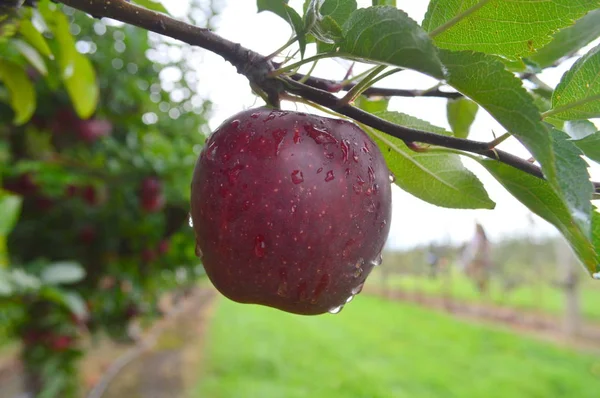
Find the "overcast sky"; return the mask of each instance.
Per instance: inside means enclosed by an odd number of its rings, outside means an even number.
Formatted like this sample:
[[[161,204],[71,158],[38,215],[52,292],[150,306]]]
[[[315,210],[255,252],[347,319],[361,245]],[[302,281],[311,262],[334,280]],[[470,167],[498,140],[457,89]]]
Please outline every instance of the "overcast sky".
[[[437,207],[424,202],[394,187],[393,194],[393,217],[388,246],[392,248],[406,248],[433,242],[464,242],[473,235],[475,222],[480,222],[493,241],[505,237],[526,235],[543,236],[557,233],[553,227],[531,213],[515,199],[480,166],[470,159],[465,159],[464,163],[482,180],[491,197],[497,204],[495,210],[456,210]],[[215,20],[216,32],[226,38],[263,54],[269,54],[286,42],[292,33],[289,27],[283,20],[268,12],[257,14],[255,0],[222,0],[220,16]],[[206,52],[198,66],[200,73],[198,92],[214,101],[214,112],[210,122],[211,129],[216,128],[223,120],[244,109],[262,105],[262,101],[251,94],[247,80],[219,56]],[[395,98],[390,103],[390,109],[416,116],[433,124],[449,129],[445,113],[446,100],[433,98]],[[377,84],[409,89],[425,89],[434,85],[436,80],[415,72],[404,71]],[[506,131],[484,111],[480,109],[471,130],[470,138],[485,141],[493,139],[493,132],[498,136]],[[348,63],[326,60],[320,61],[313,75],[335,79],[343,79]],[[418,22],[422,21],[427,7],[428,1],[398,1],[399,6]],[[542,73],[541,79],[551,86],[556,85],[564,72],[574,61]],[[529,157],[527,151],[513,138],[499,147],[522,157]],[[186,2],[162,1],[176,15],[184,9]],[[303,0],[290,0],[289,4],[301,11]],[[600,167],[595,166],[591,171],[593,177],[600,181]],[[304,106],[287,103],[283,108],[307,110]],[[371,1],[359,1],[359,6],[369,6]]]

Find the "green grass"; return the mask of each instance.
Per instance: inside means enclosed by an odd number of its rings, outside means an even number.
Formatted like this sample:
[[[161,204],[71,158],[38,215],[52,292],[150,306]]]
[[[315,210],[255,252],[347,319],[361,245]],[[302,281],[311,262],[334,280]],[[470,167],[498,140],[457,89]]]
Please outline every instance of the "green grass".
[[[564,294],[560,289],[547,284],[531,285],[522,285],[504,295],[498,280],[492,280],[488,301],[500,305],[529,310],[536,310],[557,315],[562,313],[564,305]],[[393,275],[388,278],[389,287],[401,289],[408,292],[419,292],[434,296],[440,296],[445,294],[444,281],[443,276],[433,279],[424,276],[406,275]],[[580,291],[581,312],[584,318],[591,320],[600,321],[600,285],[595,281],[583,281]],[[452,276],[451,289],[451,295],[454,299],[477,302],[483,300],[475,286],[468,277],[459,272],[454,272]],[[379,275],[374,274],[369,277],[369,286],[379,287]]]
[[[586,355],[485,326],[462,322],[447,315],[404,304],[389,302],[362,295],[339,314],[310,317],[297,316],[262,307],[236,304],[221,298],[209,330],[204,370],[191,397],[230,398],[293,398],[297,397],[350,398],[441,398],[572,397],[583,398],[600,396],[600,356]]]

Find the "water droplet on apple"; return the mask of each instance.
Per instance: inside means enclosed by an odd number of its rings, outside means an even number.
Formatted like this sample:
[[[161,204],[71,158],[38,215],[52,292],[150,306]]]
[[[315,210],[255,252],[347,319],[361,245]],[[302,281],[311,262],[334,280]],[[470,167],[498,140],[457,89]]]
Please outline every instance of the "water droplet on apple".
[[[197,244],[196,243],[195,250],[195,255],[200,258],[202,258],[203,254],[203,253],[199,245]]]
[[[336,307],[334,307],[328,310],[329,313],[332,314],[337,314],[341,312],[344,306],[343,304]]]
[[[188,223],[190,227],[193,227],[193,220],[191,214],[188,214]]]
[[[297,205],[292,205],[291,210],[292,214],[296,213],[297,209]]]
[[[315,288],[313,296],[310,303],[314,304],[316,303],[321,295],[325,290],[329,284],[330,279],[329,274],[323,274],[320,279],[316,287]]]
[[[256,256],[260,258],[264,257],[265,255],[266,250],[266,246],[264,238],[265,237],[261,235],[257,235],[255,239],[255,243],[254,250]]]
[[[335,178],[333,170],[331,170],[327,172],[325,180],[327,182],[331,181]]]
[[[364,283],[360,283],[360,284],[353,288],[352,290],[352,294],[355,295],[359,294],[362,290],[364,285]]]
[[[348,161],[349,146],[350,144],[348,140],[344,139],[341,143],[341,148],[343,157],[343,161],[346,162]]]
[[[321,173],[323,170],[323,168],[321,167],[317,170],[317,174]]]
[[[276,117],[276,113],[274,112],[272,112],[262,121],[266,122],[272,120]]]
[[[396,178],[394,174],[392,173],[389,174],[389,179],[391,183],[394,183],[396,180]]]
[[[297,129],[294,130],[294,135],[293,140],[295,144],[297,144],[301,142],[301,140],[300,131]]]
[[[250,206],[251,206],[251,202],[248,200],[244,201],[244,202],[242,206],[242,208],[244,211],[249,210]]]
[[[371,264],[374,266],[378,266],[382,264],[383,260],[382,253],[380,253],[376,258],[371,261]]]
[[[299,184],[303,182],[304,181],[303,177],[303,173],[299,170],[294,170],[291,175],[292,182],[295,184]]]
[[[240,120],[235,119],[235,120],[232,121],[230,125],[232,128],[236,128],[236,129],[238,128],[240,124]]]
[[[353,160],[357,163],[358,163],[359,159],[358,155],[357,155],[355,150],[353,150]]]
[[[350,295],[346,300],[346,304],[350,303],[353,299],[354,297],[354,295]]]
[[[338,141],[335,137],[328,132],[325,128],[319,128],[309,124],[304,124],[304,128],[308,135],[310,137],[318,144],[338,143]]]
[[[375,174],[374,170],[372,166],[369,166],[368,169],[368,173],[369,179],[372,183],[373,182],[375,178],[374,174]]]
[[[361,150],[365,153],[369,153],[370,151],[367,143],[366,141],[362,144],[364,144]]]
[[[259,113],[256,112],[251,114],[251,118],[255,119],[259,117]]]

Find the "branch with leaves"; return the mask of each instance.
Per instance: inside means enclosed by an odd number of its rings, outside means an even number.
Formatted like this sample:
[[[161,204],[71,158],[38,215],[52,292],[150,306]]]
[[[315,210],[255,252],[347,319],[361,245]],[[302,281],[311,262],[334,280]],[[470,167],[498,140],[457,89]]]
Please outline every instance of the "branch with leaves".
[[[591,203],[600,192],[600,184],[591,182],[583,156],[599,162],[598,149],[600,134],[587,119],[600,116],[600,83],[591,78],[600,67],[600,47],[594,48],[576,62],[553,91],[541,85],[528,91],[514,72],[531,75],[574,53],[600,35],[600,1],[594,0],[576,2],[561,0],[530,4],[527,12],[518,12],[516,3],[480,1],[464,10],[445,0],[433,0],[421,26],[402,11],[389,5],[358,9],[354,0],[308,1],[303,16],[282,1],[258,1],[259,11],[271,11],[289,22],[294,32],[294,40],[298,46],[302,59],[290,66],[275,64],[271,59],[223,38],[211,32],[122,0],[106,1],[60,0],[65,4],[99,18],[108,17],[212,51],[233,64],[250,82],[254,90],[273,106],[278,106],[280,98],[295,98],[358,121],[379,145],[400,187],[422,199],[441,206],[460,208],[492,208],[494,204],[477,178],[461,164],[460,156],[468,156],[479,162],[511,193],[534,212],[553,224],[563,233],[590,273],[600,273],[600,216]],[[485,108],[510,134],[488,143],[467,139],[469,122],[458,131],[450,132],[415,118],[387,109],[369,112],[350,100],[361,94],[367,96],[423,95],[465,100],[460,106]],[[366,61],[380,67],[359,81],[339,87],[333,82],[297,73],[295,69],[302,64],[329,57]],[[438,89],[423,93],[396,89],[374,88],[373,83],[390,71],[387,67],[415,70],[436,79],[456,91],[447,93]],[[516,137],[529,151],[538,165],[498,149],[496,145],[508,136]],[[307,42],[316,42],[317,55],[304,58]],[[339,89],[349,91],[342,100],[331,93]],[[454,113],[460,118],[464,111],[457,106]]]

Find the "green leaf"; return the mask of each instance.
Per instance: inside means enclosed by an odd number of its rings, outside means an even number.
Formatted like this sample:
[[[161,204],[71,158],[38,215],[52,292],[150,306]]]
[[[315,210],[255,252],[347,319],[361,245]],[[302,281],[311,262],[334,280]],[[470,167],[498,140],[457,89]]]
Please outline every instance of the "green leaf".
[[[574,21],[600,5],[599,0],[577,0],[514,1],[492,0],[431,0],[422,27],[430,33],[437,45],[441,48],[452,50],[470,50],[499,55],[512,59],[517,59],[533,52],[550,42],[552,33],[561,28],[571,25]]]
[[[554,34],[552,41],[527,58],[542,68],[549,67],[562,58],[571,55],[595,39],[600,36],[600,8],[589,12],[588,14],[581,18],[573,25],[560,30]]]
[[[573,223],[569,210],[547,181],[535,177],[520,171],[512,167],[493,160],[480,160],[480,162],[508,191],[533,212],[552,224],[564,235],[581,261],[591,274],[599,271],[600,256],[593,243],[588,236],[577,224]],[[600,221],[600,214],[594,210],[592,214],[592,222],[596,232]]]
[[[367,130],[378,145],[390,169],[396,177],[396,184],[404,190],[419,198],[428,202],[442,207],[468,209],[479,208],[492,209],[496,205],[490,199],[482,184],[473,173],[464,167],[459,156],[451,153],[437,152],[415,152],[409,149],[401,140],[373,129],[369,128]],[[452,135],[443,129],[411,116],[396,112],[377,112],[376,116],[400,125],[445,135]]]
[[[554,91],[552,98],[552,109],[544,114],[544,117],[551,116],[558,119],[565,120],[587,119],[600,116],[600,79],[597,78],[600,74],[600,46],[596,46],[574,64],[569,71],[564,74],[560,82]]]
[[[396,0],[372,0],[372,5],[375,6],[389,6],[396,7]]]
[[[85,119],[89,118],[94,112],[97,106],[99,99],[99,90],[96,79],[96,74],[90,61],[83,55],[78,52],[75,47],[75,42],[69,30],[69,23],[67,17],[59,11],[53,15],[55,24],[53,30],[60,47],[59,54],[59,63],[61,71],[61,75],[76,112],[80,118]]]
[[[49,58],[53,57],[51,50],[41,32],[36,29],[33,24],[29,19],[23,19],[20,23],[19,33],[24,37],[26,41],[30,44],[41,54]]]
[[[447,103],[447,118],[454,135],[459,138],[465,138],[468,136],[470,127],[474,120],[479,107],[476,103],[466,98],[458,98],[456,99],[449,99]]]
[[[36,95],[35,90],[26,73],[21,66],[5,59],[0,59],[0,79],[8,89],[10,94],[10,104],[15,114],[13,122],[17,125],[23,124],[29,120],[33,114],[36,108]]]
[[[79,318],[83,318],[87,317],[88,313],[87,306],[85,302],[82,297],[78,294],[74,292],[65,292],[63,301],[66,306],[71,312],[71,313],[75,315]]]
[[[355,106],[370,113],[375,113],[379,112],[386,111],[389,103],[389,98],[372,98],[361,95],[354,102]]]
[[[447,70],[447,80],[450,85],[476,102],[485,109],[512,134],[520,140],[542,166],[545,177],[563,200],[573,216],[573,222],[579,223],[589,234],[590,210],[589,203],[591,196],[588,188],[579,190],[582,186],[577,181],[589,181],[587,169],[581,164],[582,160],[574,145],[565,140],[555,141],[550,127],[542,122],[540,114],[536,108],[531,97],[522,86],[522,82],[511,73],[505,70],[502,62],[493,56],[465,51],[457,52],[442,50],[440,56]]]
[[[141,6],[147,9],[163,13],[169,15],[169,13],[162,3],[158,1],[148,0],[134,0],[133,2],[140,6]]]
[[[258,12],[269,11],[274,13],[286,21],[292,28],[298,38],[301,54],[303,57],[306,45],[306,41],[304,27],[304,23],[301,16],[291,7],[287,4],[288,0],[257,0],[257,6]]]
[[[574,120],[570,121],[564,122],[563,129],[561,129],[569,135],[572,139],[577,140],[581,139],[593,134],[597,131],[596,127],[593,123],[588,120]]]
[[[595,134],[589,135],[582,139],[574,141],[573,142],[584,154],[584,155],[593,160],[600,163],[600,132],[596,132]]]
[[[13,195],[4,193],[0,191],[0,236],[7,236],[12,230],[17,221],[20,214],[22,199],[20,196]]]
[[[437,78],[443,78],[442,66],[438,57],[436,49],[427,35],[416,22],[409,18],[405,12],[392,7],[370,7],[365,9],[359,9],[353,12],[343,26],[344,39],[340,44],[340,52],[351,58],[388,64],[413,69],[427,74]]]
[[[81,265],[75,262],[58,262],[47,265],[42,271],[41,278],[44,283],[51,284],[69,284],[81,281],[86,275],[85,271]]]
[[[355,0],[312,0],[305,4],[305,31],[313,35],[320,41],[324,43],[331,44],[342,39],[342,31],[341,27],[346,21],[357,6]]]
[[[18,39],[12,39],[11,43],[28,61],[41,75],[46,76],[48,72],[46,66],[45,61],[37,50],[26,42],[22,40]]]

